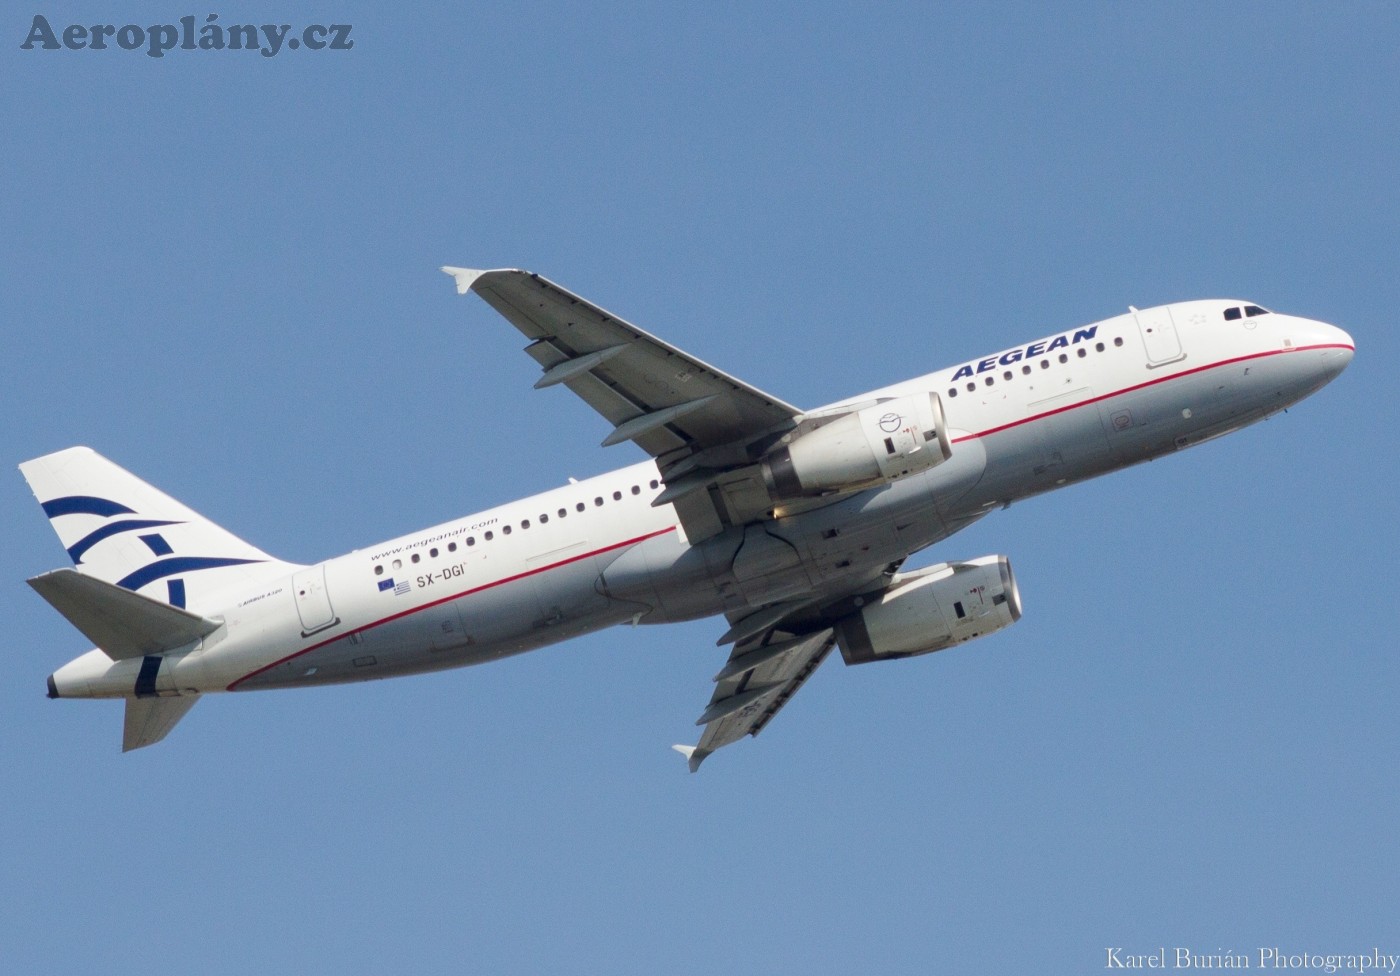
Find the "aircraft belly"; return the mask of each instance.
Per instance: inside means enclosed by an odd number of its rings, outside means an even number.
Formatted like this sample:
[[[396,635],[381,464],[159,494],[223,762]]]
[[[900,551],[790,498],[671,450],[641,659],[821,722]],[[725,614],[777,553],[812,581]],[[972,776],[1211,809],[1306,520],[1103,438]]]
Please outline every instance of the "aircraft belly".
[[[642,623],[678,622],[715,615],[724,609],[720,586],[737,552],[742,535],[741,530],[730,529],[695,546],[683,542],[676,533],[669,533],[644,541],[615,556],[603,569],[597,582],[602,591],[611,599],[613,607],[631,616],[640,613]]]
[[[1109,440],[1118,466],[1160,456],[1224,431],[1235,430],[1287,405],[1270,374],[1276,373],[1268,361],[1227,365],[1176,380],[1168,387],[1152,387],[1106,401],[1102,410]]]

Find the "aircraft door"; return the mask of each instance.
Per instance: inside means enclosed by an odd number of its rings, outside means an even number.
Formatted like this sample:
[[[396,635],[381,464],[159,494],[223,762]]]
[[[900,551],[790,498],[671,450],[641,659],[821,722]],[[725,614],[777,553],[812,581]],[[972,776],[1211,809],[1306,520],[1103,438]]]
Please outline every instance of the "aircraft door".
[[[297,607],[302,625],[302,636],[306,637],[340,623],[333,611],[325,581],[325,565],[318,565],[293,574],[292,584]]]
[[[1143,340],[1149,368],[1155,367],[1178,361],[1186,357],[1168,305],[1145,310],[1134,309],[1133,313]]]

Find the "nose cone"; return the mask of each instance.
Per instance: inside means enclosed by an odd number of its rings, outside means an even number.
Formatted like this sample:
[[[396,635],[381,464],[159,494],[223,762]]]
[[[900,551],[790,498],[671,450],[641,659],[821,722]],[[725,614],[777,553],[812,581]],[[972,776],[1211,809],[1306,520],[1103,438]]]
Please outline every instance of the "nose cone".
[[[1325,323],[1313,323],[1318,333],[1316,341],[1322,356],[1322,367],[1327,377],[1327,381],[1334,379],[1350,364],[1354,355],[1355,342],[1348,333],[1338,327]]]

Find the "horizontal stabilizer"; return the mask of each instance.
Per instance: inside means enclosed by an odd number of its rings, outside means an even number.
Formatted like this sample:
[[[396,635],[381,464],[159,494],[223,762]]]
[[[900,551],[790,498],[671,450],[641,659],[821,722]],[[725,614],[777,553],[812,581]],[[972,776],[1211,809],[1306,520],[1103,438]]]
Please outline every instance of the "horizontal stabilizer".
[[[122,751],[127,752],[157,743],[164,738],[201,697],[197,694],[176,697],[130,698],[126,700]]]
[[[190,644],[218,629],[221,623],[70,569],[61,569],[27,580],[30,585],[94,644],[114,660],[162,654]]]

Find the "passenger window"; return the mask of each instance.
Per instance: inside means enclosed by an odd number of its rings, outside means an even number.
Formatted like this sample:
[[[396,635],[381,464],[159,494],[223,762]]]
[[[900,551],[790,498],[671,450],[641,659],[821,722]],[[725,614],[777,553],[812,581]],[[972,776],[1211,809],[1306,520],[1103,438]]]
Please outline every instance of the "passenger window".
[[[595,507],[600,507],[604,504],[604,500],[600,495],[595,498]]]
[[[1010,381],[1013,377],[1013,373],[1009,370],[1004,372],[1003,377],[1004,381]]]
[[[1087,350],[1081,347],[1078,351],[1079,358],[1085,358],[1087,355]]]
[[[382,565],[376,565],[374,568],[374,575],[378,576],[383,574],[384,570]]]
[[[640,494],[640,487],[635,485],[631,489],[631,494],[635,496]]]
[[[392,563],[392,569],[398,570],[402,568],[402,561],[398,559],[394,559]]]
[[[652,479],[649,483],[651,489],[656,489],[659,487],[659,483],[657,479]]]
[[[419,553],[414,553],[411,557],[411,562],[415,564],[419,563],[421,558]]]
[[[584,512],[586,508],[585,503],[581,502],[578,502],[575,507],[576,507],[576,511],[580,513]]]
[[[613,491],[613,499],[616,501],[620,501],[622,497],[622,493],[619,491]]]
[[[948,396],[951,398],[957,396],[958,392],[956,388],[950,388],[948,391]]]
[[[504,535],[508,535],[512,533],[512,526],[508,524],[504,525],[502,531]]]
[[[473,547],[476,541],[474,537],[469,536],[466,540],[466,545],[469,547]]]
[[[1040,365],[1043,370],[1048,369],[1050,364],[1048,359],[1040,359]]]
[[[1232,307],[1224,311],[1224,319],[1228,321],[1233,321],[1241,318],[1241,309],[1238,307]]]
[[[975,392],[976,389],[975,382],[969,381],[967,384],[967,392]]]
[[[994,383],[994,377],[988,376],[985,380],[985,385],[990,388]]]
[[[1100,353],[1105,352],[1105,348],[1104,343],[1100,342],[1096,344],[1096,351]]]
[[[558,518],[565,518],[567,514],[567,508],[560,508],[557,513]]]
[[[542,525],[546,523],[550,520],[548,514],[544,514],[542,513],[539,517],[539,521]]]
[[[457,543],[454,541],[449,543],[448,548],[448,552],[453,552],[457,551]]]
[[[439,554],[439,550],[436,548],[431,548],[429,554],[431,558],[437,558]]]
[[[1022,365],[1022,371],[1023,375],[1028,375],[1032,372],[1031,368],[1029,364]]]
[[[1058,358],[1061,364],[1067,363],[1068,359],[1068,355],[1061,353]]]
[[[1114,342],[1115,347],[1120,347],[1123,345],[1123,341],[1122,337],[1115,337]]]
[[[494,537],[493,532],[489,530],[484,533],[484,541],[491,541]]]

